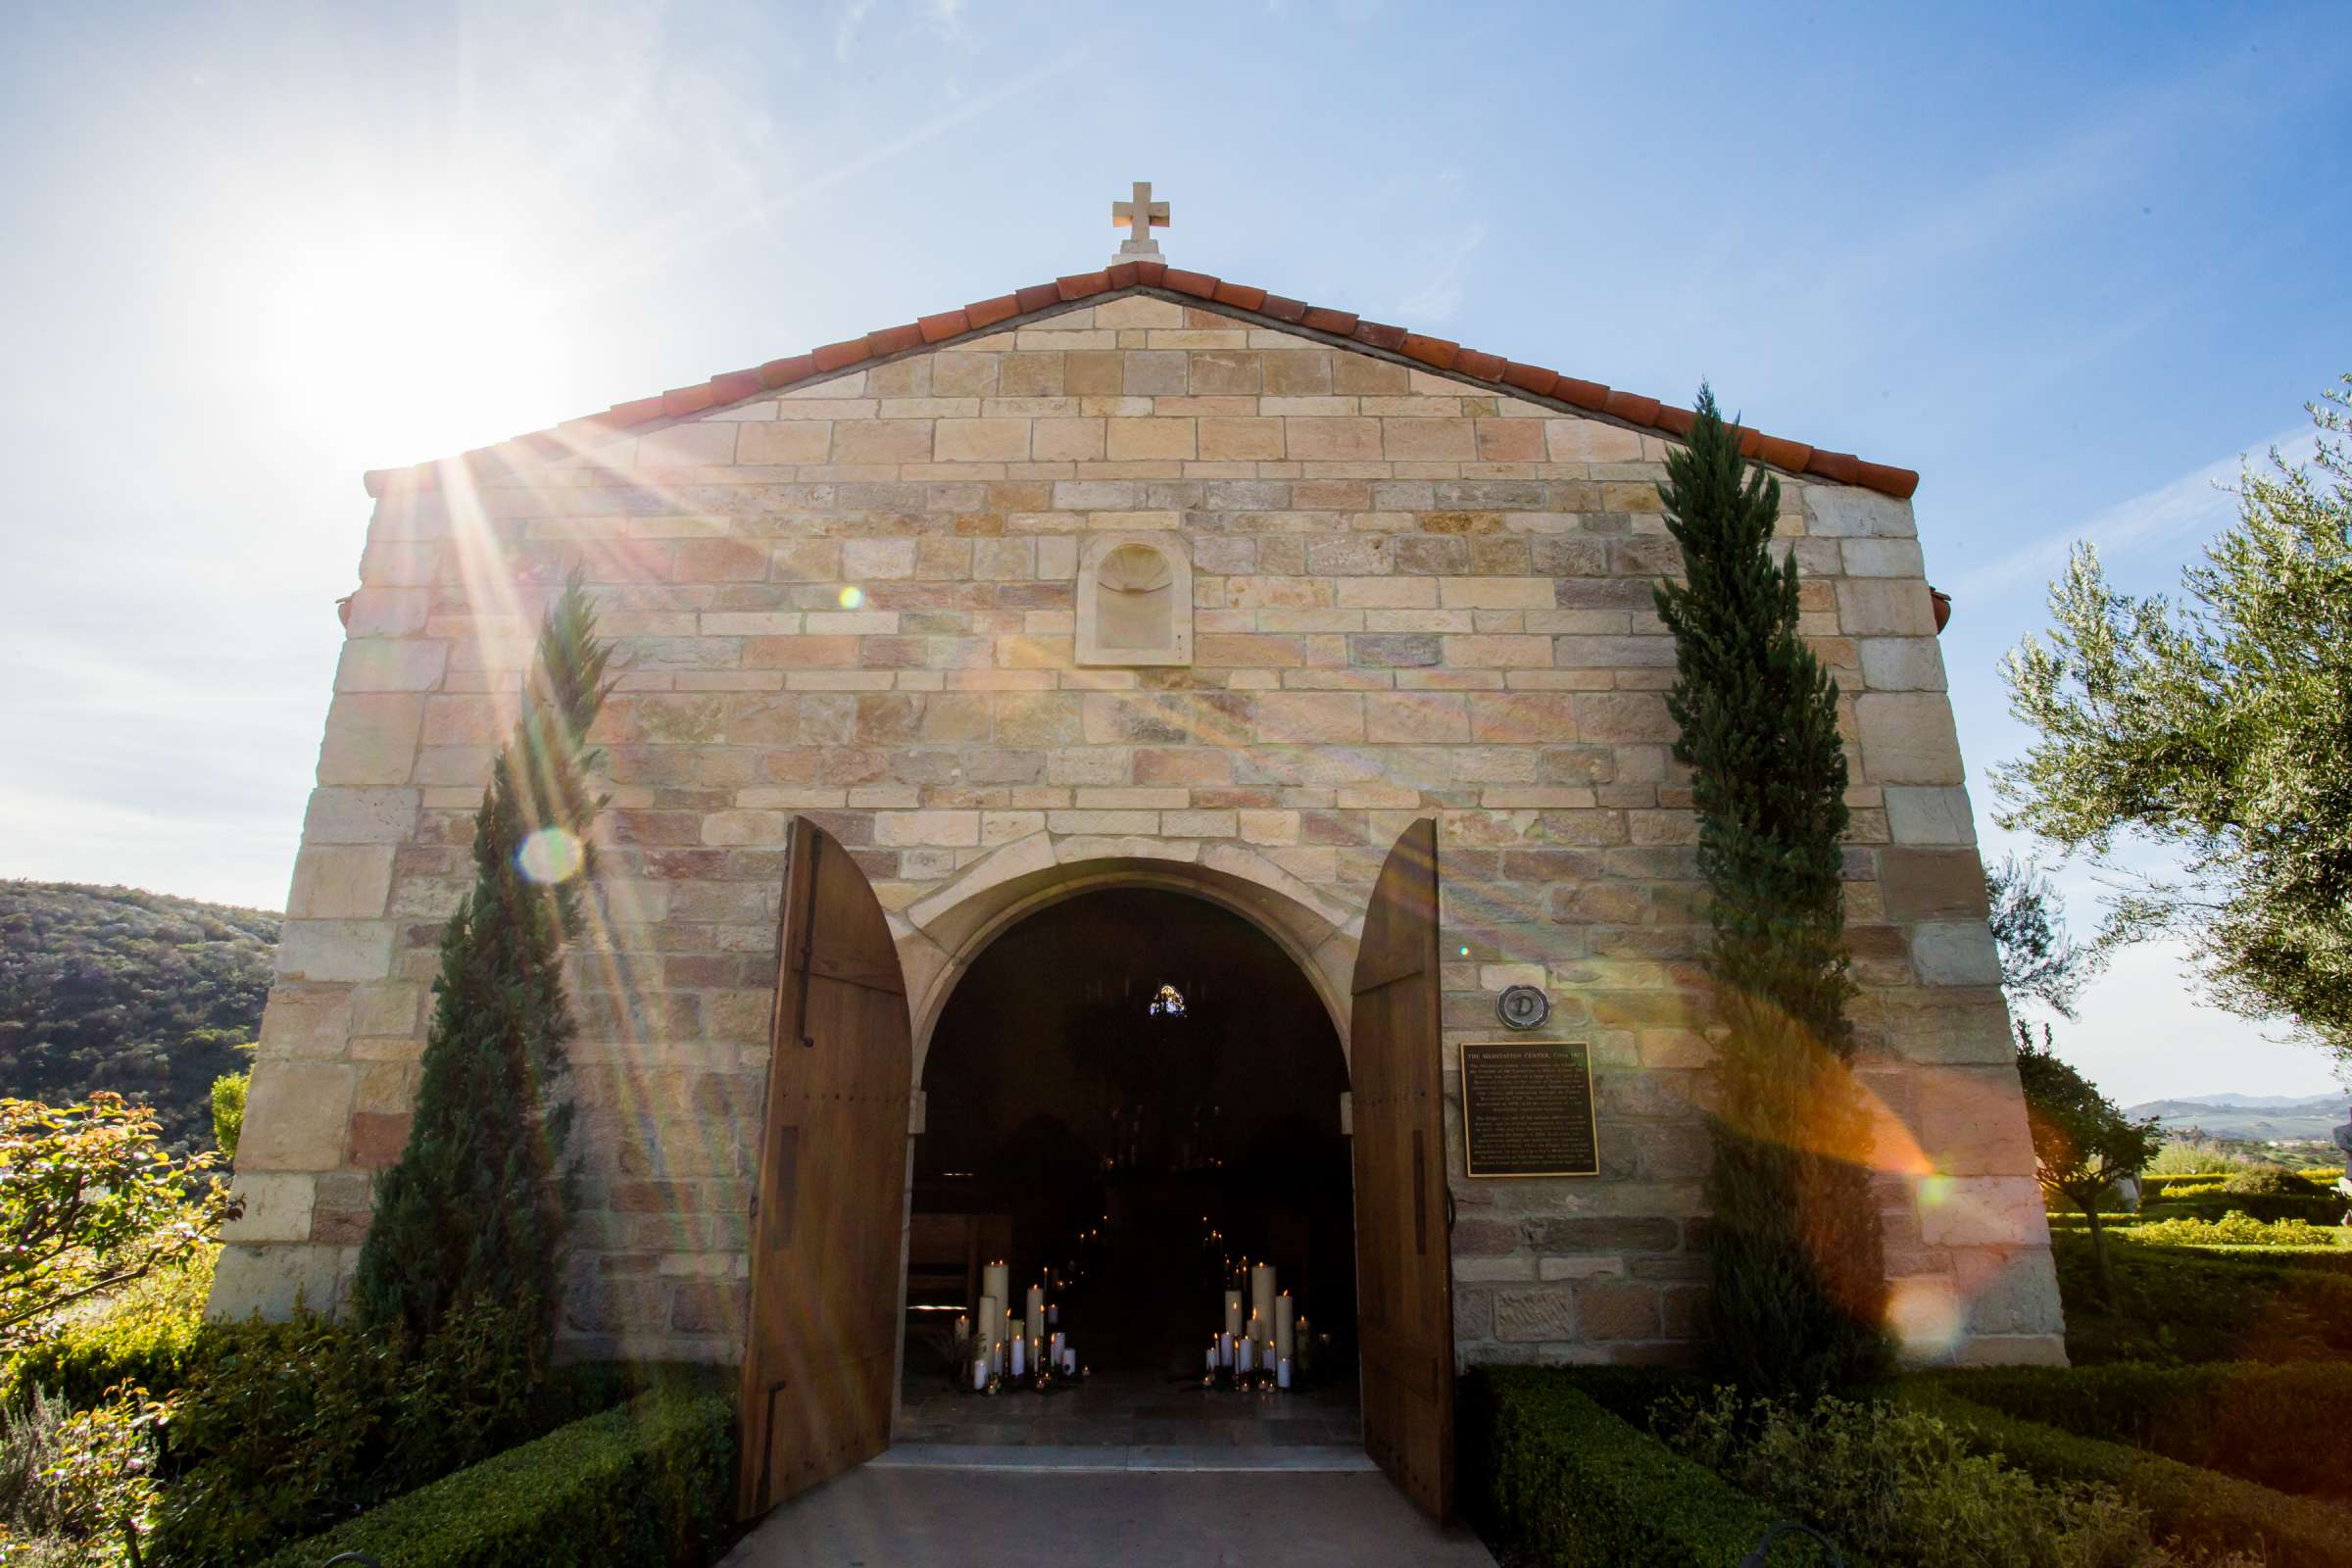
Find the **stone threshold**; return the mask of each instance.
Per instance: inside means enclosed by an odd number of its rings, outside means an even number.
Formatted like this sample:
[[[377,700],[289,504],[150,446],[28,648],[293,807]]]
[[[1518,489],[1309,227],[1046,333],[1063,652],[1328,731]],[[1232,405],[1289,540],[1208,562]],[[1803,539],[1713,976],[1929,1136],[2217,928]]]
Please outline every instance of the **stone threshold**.
[[[866,1463],[872,1468],[897,1469],[1021,1471],[1072,1473],[1132,1472],[1293,1472],[1350,1473],[1374,1471],[1378,1468],[1361,1447],[1306,1445],[1241,1447],[1228,1445],[989,1445],[913,1443],[897,1445]]]

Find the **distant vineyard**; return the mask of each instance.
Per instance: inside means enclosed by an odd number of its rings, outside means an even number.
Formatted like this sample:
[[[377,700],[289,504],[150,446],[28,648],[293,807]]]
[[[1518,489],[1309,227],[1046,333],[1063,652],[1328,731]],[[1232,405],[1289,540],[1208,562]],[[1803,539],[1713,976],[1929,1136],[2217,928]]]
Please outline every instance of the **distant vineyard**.
[[[124,888],[0,880],[0,1096],[67,1102],[105,1089],[154,1106],[170,1141],[185,1146],[211,1145],[209,1086],[220,1074],[240,1070],[250,1058],[238,1046],[255,1039],[268,990],[280,916]]]

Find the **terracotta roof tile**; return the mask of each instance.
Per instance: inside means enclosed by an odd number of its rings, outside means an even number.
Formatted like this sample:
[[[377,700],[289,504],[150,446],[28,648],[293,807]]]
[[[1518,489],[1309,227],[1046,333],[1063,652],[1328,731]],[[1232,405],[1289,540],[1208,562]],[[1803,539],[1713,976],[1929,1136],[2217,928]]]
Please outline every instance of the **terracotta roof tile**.
[[[1560,378],[1557,372],[1544,368],[1506,362],[1498,378],[1506,385],[1537,396],[1549,396]]]
[[[819,346],[813,353],[815,368],[820,373],[847,368],[870,357],[865,337]]]
[[[973,330],[989,328],[1021,313],[1015,296],[1009,294],[968,304],[964,310]]]
[[[1694,420],[1690,411],[1406,330],[1156,262],[1137,262],[1072,275],[846,340],[628,403],[454,460],[479,467],[506,466],[517,451],[545,460],[582,451],[622,431],[786,388],[925,345],[946,343],[1069,303],[1141,288],[1163,289],[1278,327],[1295,327],[1403,357],[1460,378],[1576,409],[1600,412],[1636,426],[1686,436]],[[1741,454],[1781,468],[1908,499],[1918,487],[1918,473],[1742,428]],[[422,464],[404,469],[368,471],[365,477],[371,496],[392,487],[434,487],[440,464]]]
[[[967,312],[959,310],[919,318],[917,324],[926,342],[934,343],[961,335],[973,328]]]
[[[1507,363],[1501,357],[1464,348],[1458,348],[1450,368],[1458,373],[1489,381],[1500,380]]]

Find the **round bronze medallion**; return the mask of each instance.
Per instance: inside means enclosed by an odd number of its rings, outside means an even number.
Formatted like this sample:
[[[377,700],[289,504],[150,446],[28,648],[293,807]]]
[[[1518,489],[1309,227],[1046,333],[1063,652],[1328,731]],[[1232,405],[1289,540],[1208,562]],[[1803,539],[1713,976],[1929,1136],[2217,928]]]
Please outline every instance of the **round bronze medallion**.
[[[1524,1031],[1540,1027],[1548,1017],[1549,1005],[1546,994],[1541,988],[1525,985],[1512,985],[1502,991],[1497,1002],[1497,1014],[1503,1025],[1513,1030]]]

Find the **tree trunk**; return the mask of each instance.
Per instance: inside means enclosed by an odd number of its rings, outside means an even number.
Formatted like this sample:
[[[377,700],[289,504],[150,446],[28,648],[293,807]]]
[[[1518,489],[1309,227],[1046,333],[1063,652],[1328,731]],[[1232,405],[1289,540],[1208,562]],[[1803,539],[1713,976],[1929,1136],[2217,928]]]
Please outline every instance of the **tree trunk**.
[[[2094,1199],[2082,1204],[2091,1240],[2097,1288],[2102,1304],[2113,1309],[2115,1298],[2113,1279],[2102,1222],[2098,1210],[2098,1201]]]

